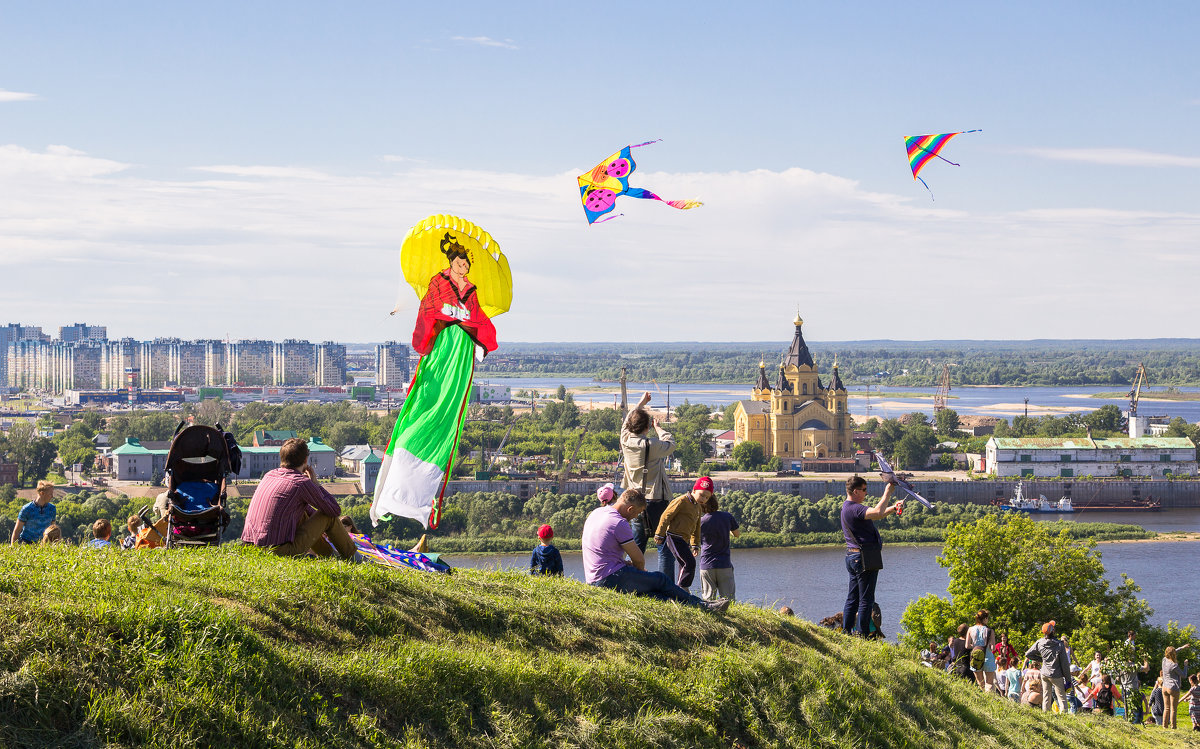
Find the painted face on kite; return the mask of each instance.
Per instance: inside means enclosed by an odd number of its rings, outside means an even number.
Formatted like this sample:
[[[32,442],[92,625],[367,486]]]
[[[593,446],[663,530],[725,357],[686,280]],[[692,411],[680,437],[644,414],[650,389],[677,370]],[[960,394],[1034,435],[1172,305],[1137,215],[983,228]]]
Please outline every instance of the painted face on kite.
[[[630,163],[628,159],[622,158],[618,158],[607,165],[607,173],[611,176],[619,179],[628,175],[630,171]]]
[[[614,191],[607,189],[591,190],[587,194],[584,201],[585,209],[590,212],[597,213],[611,209],[615,203],[616,195]]]

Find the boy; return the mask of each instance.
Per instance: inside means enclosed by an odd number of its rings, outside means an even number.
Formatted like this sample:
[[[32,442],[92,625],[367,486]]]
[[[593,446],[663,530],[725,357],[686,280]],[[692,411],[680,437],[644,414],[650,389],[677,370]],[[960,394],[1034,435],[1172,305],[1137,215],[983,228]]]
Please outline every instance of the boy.
[[[544,524],[539,528],[537,533],[540,543],[532,552],[530,563],[531,574],[550,575],[562,576],[564,569],[559,551],[551,542],[553,535],[553,531],[550,525]]]
[[[110,539],[112,531],[111,523],[106,519],[100,518],[93,523],[92,530],[94,537],[88,544],[89,547],[96,548],[111,548],[112,546]]]

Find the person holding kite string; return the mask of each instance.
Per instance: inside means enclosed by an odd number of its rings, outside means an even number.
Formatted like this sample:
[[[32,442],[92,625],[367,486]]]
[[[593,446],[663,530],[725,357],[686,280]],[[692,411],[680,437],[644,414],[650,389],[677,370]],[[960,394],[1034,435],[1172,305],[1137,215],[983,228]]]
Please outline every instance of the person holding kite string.
[[[873,521],[901,512],[904,503],[903,499],[889,506],[894,484],[888,483],[880,500],[875,506],[869,508],[864,504],[867,494],[867,482],[859,475],[846,480],[847,497],[841,509],[840,519],[847,550],[845,563],[849,576],[849,588],[843,611],[843,632],[848,635],[855,633],[865,637],[870,633],[871,614],[875,600],[875,592],[878,573],[883,566],[881,550],[882,541]]]

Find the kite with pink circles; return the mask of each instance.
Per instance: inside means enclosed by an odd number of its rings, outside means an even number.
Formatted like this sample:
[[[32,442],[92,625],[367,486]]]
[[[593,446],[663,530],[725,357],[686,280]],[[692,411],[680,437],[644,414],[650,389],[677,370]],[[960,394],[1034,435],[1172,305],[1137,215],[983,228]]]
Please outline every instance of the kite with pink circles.
[[[629,178],[636,168],[631,152],[633,148],[649,145],[657,140],[624,147],[599,164],[586,174],[578,176],[581,199],[589,224],[606,221],[616,217],[607,215],[615,209],[617,198],[622,196],[658,200],[678,209],[689,209],[702,205],[700,201],[688,200],[667,201],[646,189],[629,187]]]

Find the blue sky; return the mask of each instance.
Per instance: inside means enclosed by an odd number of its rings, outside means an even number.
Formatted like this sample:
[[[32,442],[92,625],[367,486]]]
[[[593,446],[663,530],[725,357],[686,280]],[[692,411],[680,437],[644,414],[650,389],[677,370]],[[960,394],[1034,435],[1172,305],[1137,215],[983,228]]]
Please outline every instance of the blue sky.
[[[411,316],[387,317],[398,296],[414,312],[417,299],[399,287],[398,245],[408,227],[429,213],[458,213],[497,237],[514,270],[513,310],[496,321],[502,340],[760,340],[786,337],[798,305],[813,340],[1193,336],[1200,225],[1200,67],[1194,39],[1200,6],[1190,3],[1010,3],[1006,4],[728,3],[444,3],[131,3],[0,3],[0,275],[19,280],[0,295],[0,320],[54,327],[79,320],[109,325],[110,335],[361,340],[408,339]],[[626,143],[664,139],[639,151],[634,182],[669,198],[700,198],[707,205],[685,213],[645,201],[625,201],[622,218],[589,228],[579,207],[574,177]],[[908,173],[902,136],[973,128],[943,152],[962,167],[935,162],[923,172],[937,202]]]

